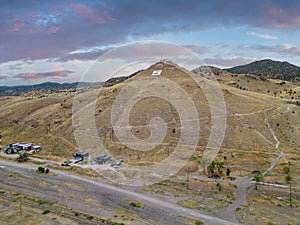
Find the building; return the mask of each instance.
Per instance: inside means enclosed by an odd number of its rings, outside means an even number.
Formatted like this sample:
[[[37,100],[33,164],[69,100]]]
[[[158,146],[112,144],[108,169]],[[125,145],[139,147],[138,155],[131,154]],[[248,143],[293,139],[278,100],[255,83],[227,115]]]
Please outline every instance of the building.
[[[110,162],[111,158],[109,155],[103,154],[104,155],[99,155],[95,157],[94,161],[99,164],[108,164]]]
[[[37,145],[33,145],[32,143],[13,143],[5,146],[4,151],[4,152],[8,154],[12,154],[20,151],[35,152],[37,152],[41,150],[41,147]]]
[[[79,152],[75,152],[73,155],[75,161],[82,161],[88,158],[89,157],[89,153],[84,151],[77,151]]]

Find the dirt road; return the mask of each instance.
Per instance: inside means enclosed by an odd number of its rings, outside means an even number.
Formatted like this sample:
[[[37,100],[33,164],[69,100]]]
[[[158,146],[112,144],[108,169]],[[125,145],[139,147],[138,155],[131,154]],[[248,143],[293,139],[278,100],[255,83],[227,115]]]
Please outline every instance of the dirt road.
[[[235,223],[229,222],[201,212],[185,208],[167,201],[163,201],[152,196],[141,193],[137,193],[133,187],[124,187],[107,184],[102,180],[91,180],[62,171],[51,169],[52,175],[40,174],[36,173],[37,165],[25,164],[21,164],[9,161],[0,161],[1,170],[0,171],[0,188],[17,192],[39,198],[43,198],[90,214],[112,218],[113,215],[121,211],[129,213],[136,216],[134,221],[131,221],[130,224],[187,224],[181,217],[186,217],[194,219],[198,219],[204,222],[204,224],[223,225],[230,225]],[[143,207],[139,208],[133,207],[128,205],[128,201],[137,201],[142,203]]]

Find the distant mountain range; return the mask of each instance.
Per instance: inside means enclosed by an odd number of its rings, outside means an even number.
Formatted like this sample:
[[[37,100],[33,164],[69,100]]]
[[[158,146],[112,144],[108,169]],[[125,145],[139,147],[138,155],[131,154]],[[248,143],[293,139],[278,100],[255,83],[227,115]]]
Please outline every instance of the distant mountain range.
[[[78,87],[79,82],[69,83],[64,83],[46,82],[44,83],[33,85],[11,86],[0,86],[0,95],[5,96],[16,96],[21,95],[27,92],[33,91],[44,90],[44,91],[51,90],[58,91],[56,90],[74,89]],[[89,82],[84,83],[80,82],[80,85],[81,87],[88,86],[92,85],[94,83],[87,83]]]
[[[265,60],[261,60],[253,62],[248,64],[225,69],[224,70],[234,74],[252,74],[263,77],[263,78],[272,79],[278,79],[290,81],[299,81],[300,79],[300,67],[299,67],[288,62],[284,62],[276,61],[269,59],[263,59]]]
[[[191,72],[198,73],[208,68],[217,75],[221,75],[225,71],[234,74],[253,74],[265,79],[277,79],[289,81],[300,81],[300,67],[299,67],[288,62],[284,62],[276,61],[269,59],[264,59],[247,64],[230,68],[224,69],[223,70],[216,67],[209,67],[203,66],[196,69]],[[21,95],[27,92],[33,91],[44,90],[55,90],[76,89],[79,83],[80,82],[68,83],[61,83],[48,82],[34,85],[12,86],[0,86],[0,96],[16,96]],[[124,76],[120,77],[112,78],[101,84],[105,87],[111,86],[124,81],[134,76],[142,71],[142,70],[134,73],[128,76]],[[80,83],[80,87],[90,86],[96,84],[100,84],[101,82],[96,83]]]

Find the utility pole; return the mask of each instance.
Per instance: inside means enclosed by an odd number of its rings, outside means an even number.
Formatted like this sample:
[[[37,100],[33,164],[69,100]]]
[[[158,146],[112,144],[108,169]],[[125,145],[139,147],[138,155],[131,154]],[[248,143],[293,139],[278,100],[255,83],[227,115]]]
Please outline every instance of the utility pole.
[[[20,216],[22,216],[22,194],[20,194]]]
[[[289,198],[290,202],[290,206],[292,206],[292,193],[291,184],[291,180],[289,183],[290,187]],[[290,166],[291,166],[291,162],[289,160],[288,164],[289,168],[289,172],[291,173]]]

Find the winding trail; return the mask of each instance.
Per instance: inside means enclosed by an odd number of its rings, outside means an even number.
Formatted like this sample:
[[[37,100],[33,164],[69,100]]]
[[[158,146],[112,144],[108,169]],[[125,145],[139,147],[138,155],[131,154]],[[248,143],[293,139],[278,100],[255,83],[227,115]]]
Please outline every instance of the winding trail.
[[[228,205],[225,209],[223,209],[216,213],[217,216],[227,221],[232,221],[230,222],[238,223],[239,222],[236,217],[235,212],[236,214],[236,209],[242,206],[246,206],[248,205],[247,196],[246,192],[248,188],[252,185],[248,179],[241,177],[237,177],[237,178],[234,183],[237,187],[235,191],[234,192],[235,200],[232,204]]]
[[[275,148],[278,152],[278,156],[274,159],[273,160],[271,163],[270,167],[263,172],[262,175],[264,176],[274,168],[277,164],[282,156],[284,156],[284,154],[279,148],[280,142],[276,136],[268,121],[267,120],[266,115],[264,112],[265,116],[265,117],[264,121],[269,129],[273,137],[276,142],[275,146],[274,146]]]

